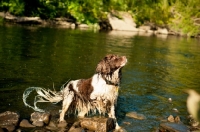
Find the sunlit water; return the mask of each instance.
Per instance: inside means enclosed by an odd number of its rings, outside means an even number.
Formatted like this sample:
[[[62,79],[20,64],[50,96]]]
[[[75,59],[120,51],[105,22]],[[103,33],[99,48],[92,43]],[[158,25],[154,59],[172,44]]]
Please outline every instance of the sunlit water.
[[[187,123],[187,111],[186,104],[187,94],[183,91],[186,89],[194,89],[200,93],[200,40],[181,37],[158,35],[160,36],[149,36],[139,35],[133,32],[103,32],[83,30],[71,30],[60,28],[28,27],[1,25],[0,28],[0,113],[8,110],[19,112],[22,118],[28,118],[30,114],[33,110],[24,106],[22,99],[23,92],[27,87],[36,86],[59,90],[61,86],[69,80],[83,78],[88,78],[92,76],[95,70],[97,63],[107,54],[114,54],[125,55],[128,59],[128,63],[123,69],[123,77],[119,94],[117,111],[118,123],[128,131],[155,131],[161,120],[165,120],[170,114],[180,116],[182,121]],[[142,120],[134,119],[124,116],[131,110],[144,115],[148,119]],[[57,106],[56,110],[61,109],[61,104],[47,106],[47,110]],[[168,102],[168,98],[172,98],[172,103]],[[174,108],[178,109],[178,113],[173,111]],[[34,100],[33,95],[30,100]]]

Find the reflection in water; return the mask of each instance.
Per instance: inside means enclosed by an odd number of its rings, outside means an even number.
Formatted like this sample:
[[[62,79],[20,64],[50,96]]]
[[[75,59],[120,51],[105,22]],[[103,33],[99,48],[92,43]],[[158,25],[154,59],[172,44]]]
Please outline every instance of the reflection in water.
[[[32,109],[26,108],[22,101],[22,96],[23,92],[27,87],[36,86],[48,88],[52,88],[54,83],[56,91],[66,82],[70,79],[87,78],[92,76],[99,61],[106,54],[113,54],[126,55],[128,59],[128,63],[123,70],[123,76],[118,101],[117,114],[120,125],[129,131],[153,131],[159,124],[160,120],[164,119],[171,114],[178,115],[186,122],[187,113],[185,103],[187,95],[182,90],[189,88],[194,89],[200,92],[199,88],[200,84],[200,46],[198,40],[181,38],[170,36],[161,37],[157,36],[149,36],[139,35],[135,32],[126,32],[114,31],[106,33],[102,32],[96,32],[84,30],[68,30],[60,28],[45,28],[41,27],[35,28],[31,27],[5,26],[0,26],[0,88],[0,112],[8,110],[19,111],[22,117],[27,117],[32,111]],[[134,110],[138,113],[144,114],[147,118],[146,120],[138,120],[125,117],[126,113]],[[174,112],[172,108],[177,108],[179,113]],[[172,98],[173,102],[169,103],[167,98]],[[58,109],[61,107],[58,103]],[[52,106],[47,109],[53,109]]]

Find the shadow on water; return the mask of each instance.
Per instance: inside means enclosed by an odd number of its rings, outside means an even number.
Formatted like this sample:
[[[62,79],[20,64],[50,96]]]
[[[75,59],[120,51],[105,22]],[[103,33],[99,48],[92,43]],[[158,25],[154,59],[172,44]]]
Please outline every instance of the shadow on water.
[[[56,90],[59,90],[62,85],[69,80],[83,78],[91,77],[99,60],[107,54],[113,54],[126,55],[128,59],[128,63],[123,70],[123,76],[121,86],[119,93],[118,104],[116,112],[120,125],[129,131],[154,131],[158,126],[160,121],[167,118],[170,114],[175,115],[179,115],[184,122],[187,122],[186,118],[188,114],[185,103],[187,96],[182,90],[190,88],[199,92],[200,81],[200,47],[199,40],[195,39],[177,38],[179,37],[161,35],[159,36],[153,36],[150,34],[138,34],[134,32],[124,32],[114,31],[106,33],[104,32],[97,32],[86,30],[72,30],[60,28],[31,27],[15,26],[4,26],[0,25],[0,85],[0,112],[10,110],[19,112],[21,116],[27,118],[33,110],[25,107],[22,101],[22,95],[24,90],[29,87],[35,86],[49,88],[53,88],[53,83]],[[126,112],[135,111],[146,116],[146,120],[139,120],[126,117]],[[48,104],[42,104],[42,106],[47,108],[56,112],[61,108],[61,104],[54,105]],[[168,98],[172,98],[172,103],[168,102]],[[178,109],[178,113],[173,111],[173,108]],[[29,99],[33,101],[33,96]]]

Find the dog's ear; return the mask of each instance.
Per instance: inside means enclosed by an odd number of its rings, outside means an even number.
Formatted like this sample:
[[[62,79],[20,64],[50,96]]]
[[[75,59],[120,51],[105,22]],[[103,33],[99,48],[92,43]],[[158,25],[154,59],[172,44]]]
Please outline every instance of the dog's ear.
[[[96,68],[96,73],[99,73],[105,75],[109,73],[110,73],[110,67],[106,62],[104,59],[102,60],[98,63],[98,64]]]

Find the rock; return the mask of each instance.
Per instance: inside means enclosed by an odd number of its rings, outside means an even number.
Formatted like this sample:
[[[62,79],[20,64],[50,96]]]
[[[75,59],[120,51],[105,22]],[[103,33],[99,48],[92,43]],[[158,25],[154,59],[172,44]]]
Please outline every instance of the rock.
[[[170,122],[175,122],[175,120],[173,116],[171,115],[170,115],[167,120]]]
[[[22,127],[28,127],[26,128],[36,127],[34,125],[30,124],[28,120],[24,119],[20,122],[19,126]]]
[[[80,122],[81,121],[76,121],[78,122],[74,122],[74,123],[71,127],[68,132],[85,132],[85,131],[82,127],[81,129]]]
[[[162,132],[165,131],[169,132],[167,131],[172,132],[189,132],[190,131],[188,127],[187,126],[183,124],[180,124],[169,122],[165,123],[161,123],[160,125],[160,129],[158,129]]]
[[[143,26],[139,26],[138,28],[143,30],[147,32],[149,30],[151,30],[151,26],[145,25],[141,25]]]
[[[61,128],[65,128],[67,126],[67,122],[66,121],[62,121],[58,123],[60,124],[56,125]]]
[[[82,128],[85,128],[92,131],[99,132],[105,132],[113,130],[115,127],[115,123],[114,123],[115,121],[111,118],[100,117],[96,118],[98,117],[95,117],[91,118],[85,118],[81,120],[80,124]]]
[[[163,34],[168,35],[169,33],[169,31],[165,28],[160,28],[158,27],[157,31],[154,33],[159,34]]]
[[[19,121],[19,115],[17,113],[9,111],[5,111],[7,112],[0,113],[0,128],[4,128],[8,130],[9,131],[14,131],[15,128]]]
[[[83,128],[79,127],[80,128],[71,127],[68,132],[85,132],[85,130]]]
[[[109,13],[107,17],[108,17],[108,20],[113,30],[117,30],[132,31],[138,31],[137,27],[136,29],[136,24],[135,24],[131,15],[127,12],[118,12],[117,15],[123,18],[121,19],[120,19],[113,14],[117,14],[115,13]]]
[[[31,114],[31,120],[32,122],[41,121],[45,123],[46,124],[48,124],[50,119],[50,114],[49,113],[45,113],[35,112]]]
[[[69,26],[73,29],[77,28],[76,27],[76,24],[73,23]]]
[[[34,121],[32,124],[35,126],[40,127],[44,126],[44,122],[42,121]]]
[[[168,98],[168,100],[171,104],[172,101],[172,98]]]
[[[35,23],[39,24],[43,23],[43,19],[42,21],[40,17],[18,17],[13,15],[8,12],[4,14],[4,19],[6,19],[6,20],[18,23]]]
[[[80,28],[88,28],[90,27],[86,24],[81,24],[77,26]]]
[[[174,120],[176,123],[180,123],[181,121],[179,116],[176,116]]]
[[[48,126],[53,127],[57,127],[55,123],[52,121],[50,121],[48,125]]]
[[[134,118],[136,119],[143,120],[147,118],[142,114],[139,114],[136,112],[130,112],[126,114],[126,117]]]
[[[173,108],[172,110],[177,113],[179,113],[179,112],[177,108]]]
[[[58,129],[58,128],[54,122],[52,121],[50,121],[48,125],[47,127],[46,125],[46,128],[53,131],[57,131]]]

